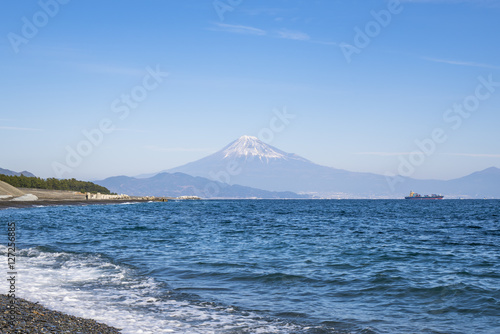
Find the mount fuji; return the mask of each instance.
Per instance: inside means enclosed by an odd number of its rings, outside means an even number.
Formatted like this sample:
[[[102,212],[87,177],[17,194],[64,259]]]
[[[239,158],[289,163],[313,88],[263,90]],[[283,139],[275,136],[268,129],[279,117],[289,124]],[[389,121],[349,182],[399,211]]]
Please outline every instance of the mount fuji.
[[[401,198],[411,190],[417,190],[421,193],[442,193],[449,197],[481,198],[484,196],[500,198],[500,192],[494,185],[500,184],[500,169],[492,167],[458,179],[446,181],[436,180],[419,180],[406,177],[398,177],[399,182],[391,184],[386,176],[377,174],[354,172],[318,165],[300,156],[282,151],[251,136],[242,136],[219,151],[202,159],[171,169],[166,171],[172,173],[179,172],[194,176],[202,177],[231,185],[235,184],[272,191],[290,191],[301,194],[308,194],[316,197],[329,198]]]
[[[271,191],[289,191],[316,194],[321,197],[363,197],[391,195],[386,178],[377,174],[351,172],[319,165],[295,154],[285,152],[263,142],[255,137],[245,135],[234,141],[219,151],[202,159],[168,170],[170,173],[180,172],[194,176],[201,176],[212,180],[230,184],[238,184]],[[406,190],[399,195],[406,194]]]

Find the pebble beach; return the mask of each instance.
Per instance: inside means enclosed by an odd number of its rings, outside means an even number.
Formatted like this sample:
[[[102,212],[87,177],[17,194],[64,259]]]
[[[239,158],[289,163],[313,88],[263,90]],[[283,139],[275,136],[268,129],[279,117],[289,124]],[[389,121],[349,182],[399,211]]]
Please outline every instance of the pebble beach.
[[[1,294],[0,297],[0,312],[2,316],[0,322],[0,333],[4,334],[31,333],[69,333],[110,334],[121,333],[121,330],[97,322],[94,320],[81,318],[50,310],[37,303],[33,303],[21,298],[15,298],[13,304],[11,299],[6,295]],[[14,308],[8,307],[14,304]]]

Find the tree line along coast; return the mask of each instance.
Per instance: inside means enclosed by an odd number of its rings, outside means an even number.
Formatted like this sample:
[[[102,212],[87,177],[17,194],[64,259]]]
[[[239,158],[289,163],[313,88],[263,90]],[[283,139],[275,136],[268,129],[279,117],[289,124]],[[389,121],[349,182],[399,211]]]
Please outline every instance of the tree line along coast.
[[[0,180],[17,188],[30,188],[39,189],[56,190],[77,191],[83,193],[92,193],[111,194],[110,190],[104,187],[88,181],[80,181],[73,178],[71,179],[62,179],[50,178],[44,179],[37,177],[28,177],[23,175],[17,176],[0,174]]]

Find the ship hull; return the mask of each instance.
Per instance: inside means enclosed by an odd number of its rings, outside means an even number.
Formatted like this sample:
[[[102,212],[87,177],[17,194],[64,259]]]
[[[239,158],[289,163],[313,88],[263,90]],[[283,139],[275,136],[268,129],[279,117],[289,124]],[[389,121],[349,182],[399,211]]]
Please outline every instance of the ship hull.
[[[435,197],[405,197],[405,199],[410,200],[438,200],[443,199],[444,196],[437,196]]]

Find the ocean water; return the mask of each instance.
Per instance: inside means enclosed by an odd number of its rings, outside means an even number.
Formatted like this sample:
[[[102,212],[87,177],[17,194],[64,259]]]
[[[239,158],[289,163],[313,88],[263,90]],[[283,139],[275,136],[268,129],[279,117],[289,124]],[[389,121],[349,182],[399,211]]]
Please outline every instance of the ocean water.
[[[18,280],[15,287],[19,296],[76,316],[89,317],[122,329],[124,333],[444,333],[500,333],[500,200],[452,200],[430,201],[380,200],[223,200],[217,201],[173,201],[166,203],[48,207],[1,210],[0,215],[1,227],[0,254],[7,255],[7,222],[16,222]]]

